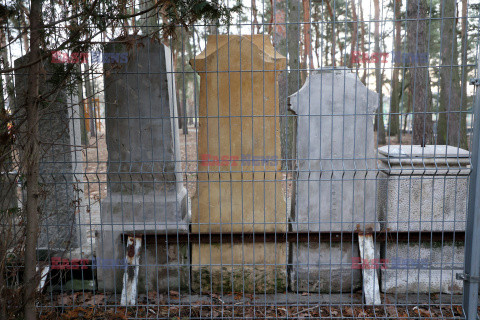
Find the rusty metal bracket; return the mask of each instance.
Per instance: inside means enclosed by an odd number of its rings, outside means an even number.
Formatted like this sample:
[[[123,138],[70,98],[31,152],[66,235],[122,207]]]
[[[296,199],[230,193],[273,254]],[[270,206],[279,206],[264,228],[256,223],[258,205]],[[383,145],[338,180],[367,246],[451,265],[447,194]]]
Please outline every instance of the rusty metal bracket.
[[[142,237],[137,237],[129,236],[127,241],[127,245],[126,254],[127,252],[126,260],[127,264],[123,278],[123,285],[121,297],[121,305],[125,306],[132,305],[136,304],[137,293],[138,279],[140,259],[140,250],[142,242]]]
[[[478,283],[480,283],[480,277],[476,276],[472,276],[468,274],[464,273],[456,273],[456,278],[457,280],[461,280],[465,282]]]
[[[469,82],[471,85],[480,86],[480,78],[471,78]]]

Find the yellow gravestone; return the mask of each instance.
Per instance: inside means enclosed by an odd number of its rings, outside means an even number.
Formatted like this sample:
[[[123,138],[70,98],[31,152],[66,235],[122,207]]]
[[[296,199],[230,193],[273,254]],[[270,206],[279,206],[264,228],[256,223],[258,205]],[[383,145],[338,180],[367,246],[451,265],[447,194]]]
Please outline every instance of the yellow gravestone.
[[[205,50],[189,62],[201,78],[200,92],[198,154],[199,161],[197,190],[192,200],[192,233],[242,233],[285,232],[287,228],[287,215],[280,169],[280,131],[278,105],[278,89],[277,82],[278,72],[285,69],[286,58],[275,51],[268,36],[259,35],[249,36],[235,36],[220,35],[209,36]],[[208,292],[284,292],[286,288],[287,246],[285,242],[266,243],[261,240],[255,243],[192,244],[192,290]]]
[[[192,231],[204,233],[215,232],[266,232],[285,231],[287,227],[287,215],[280,169],[280,131],[278,107],[278,87],[276,81],[279,71],[285,69],[286,58],[275,51],[268,37],[262,35],[246,36],[209,36],[206,49],[189,62],[201,78],[200,93],[198,155],[199,159],[197,191],[192,200]]]

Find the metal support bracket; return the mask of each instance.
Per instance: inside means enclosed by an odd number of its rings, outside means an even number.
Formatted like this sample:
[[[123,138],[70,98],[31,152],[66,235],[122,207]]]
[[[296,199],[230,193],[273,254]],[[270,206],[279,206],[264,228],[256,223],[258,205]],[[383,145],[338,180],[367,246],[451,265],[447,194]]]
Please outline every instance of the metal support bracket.
[[[457,280],[461,280],[467,282],[476,283],[480,283],[480,277],[476,276],[470,276],[469,274],[461,273],[456,273],[456,278]]]
[[[121,306],[131,306],[136,304],[137,292],[138,278],[140,258],[140,250],[142,243],[142,237],[137,237],[129,236],[127,242],[127,267],[126,267],[123,279],[123,287],[121,297]]]
[[[480,78],[471,78],[473,79],[469,79],[471,80],[469,81],[471,85],[480,86]]]

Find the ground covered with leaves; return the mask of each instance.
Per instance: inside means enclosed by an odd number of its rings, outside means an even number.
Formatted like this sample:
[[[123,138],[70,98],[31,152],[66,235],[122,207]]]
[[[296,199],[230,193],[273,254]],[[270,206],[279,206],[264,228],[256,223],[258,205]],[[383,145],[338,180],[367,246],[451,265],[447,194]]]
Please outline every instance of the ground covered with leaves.
[[[195,319],[216,318],[235,319],[273,319],[278,318],[301,319],[317,319],[321,318],[336,319],[462,319],[462,308],[460,304],[447,303],[443,304],[394,304],[387,298],[384,305],[375,307],[365,306],[360,303],[345,303],[339,304],[322,301],[318,304],[311,298],[308,303],[299,299],[298,303],[281,301],[275,302],[272,298],[262,299],[260,295],[256,298],[251,295],[236,293],[232,293],[221,296],[214,294],[207,294],[200,296],[180,296],[173,291],[166,295],[151,293],[144,295],[140,295],[136,305],[131,307],[124,307],[120,306],[115,296],[102,294],[84,293],[65,294],[44,296],[39,309],[39,319],[44,320],[50,319],[67,320],[79,319],[84,320],[111,319]]]

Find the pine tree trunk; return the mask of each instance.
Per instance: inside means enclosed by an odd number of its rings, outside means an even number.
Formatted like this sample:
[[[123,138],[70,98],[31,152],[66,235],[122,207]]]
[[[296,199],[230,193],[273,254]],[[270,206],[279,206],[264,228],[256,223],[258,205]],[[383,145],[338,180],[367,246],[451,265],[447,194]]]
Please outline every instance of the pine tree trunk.
[[[356,11],[356,7],[355,0],[351,0],[352,14],[352,19],[353,23],[351,25],[351,45],[350,56],[347,62],[348,69],[353,67],[353,62],[354,52],[357,51],[356,45],[357,47],[358,27],[358,19]]]
[[[365,29],[366,29],[365,25],[363,11],[363,7],[361,3],[360,6],[360,10],[361,30],[361,50],[362,54],[365,53],[366,49],[365,42],[366,33]],[[367,69],[366,63],[365,59],[362,59],[363,65],[363,76],[362,74],[361,82],[366,85]]]
[[[396,58],[395,57],[393,62],[394,68],[392,78],[392,87],[390,105],[389,128],[388,134],[391,136],[399,135],[399,109],[400,99],[401,83],[399,79],[400,75],[401,61],[398,57],[400,53],[401,49],[401,0],[395,0],[395,33],[394,50]]]
[[[29,67],[27,85],[26,106],[26,116],[27,124],[25,156],[26,161],[23,163],[26,180],[27,189],[26,210],[26,230],[24,272],[24,318],[27,320],[36,320],[36,315],[35,296],[37,284],[36,269],[36,253],[39,228],[39,214],[38,209],[39,205],[38,201],[39,195],[39,161],[40,157],[39,138],[39,103],[38,99],[39,91],[40,63],[36,63]],[[35,61],[39,59],[41,55],[40,50],[42,27],[42,0],[31,0],[30,7],[30,51],[31,49],[30,61]]]
[[[381,59],[379,55],[376,58],[375,64],[376,90],[379,96],[379,101],[376,121],[376,125],[378,141],[378,145],[383,145],[386,143],[385,130],[383,118],[383,103],[382,84]],[[379,0],[374,0],[375,20],[374,34],[375,42],[375,47],[374,51],[378,54],[380,53],[380,22],[379,24],[380,17],[380,13]]]
[[[411,82],[413,121],[413,131],[412,144],[424,146],[433,143],[433,126],[431,113],[432,107],[431,95],[428,91],[428,82],[430,81],[427,66],[429,61],[423,61],[416,58],[428,53],[428,46],[427,42],[428,30],[427,20],[428,16],[428,7],[427,0],[407,0],[407,7],[407,34],[408,52],[415,58],[409,63],[411,76]]]
[[[462,106],[461,101],[461,95],[460,78],[458,64],[458,54],[456,32],[456,6],[454,1],[442,1],[441,6],[442,23],[441,34],[441,53],[440,86],[439,116],[438,125],[438,144],[447,144],[459,147],[466,148],[466,130],[464,124],[462,126],[461,115]]]

